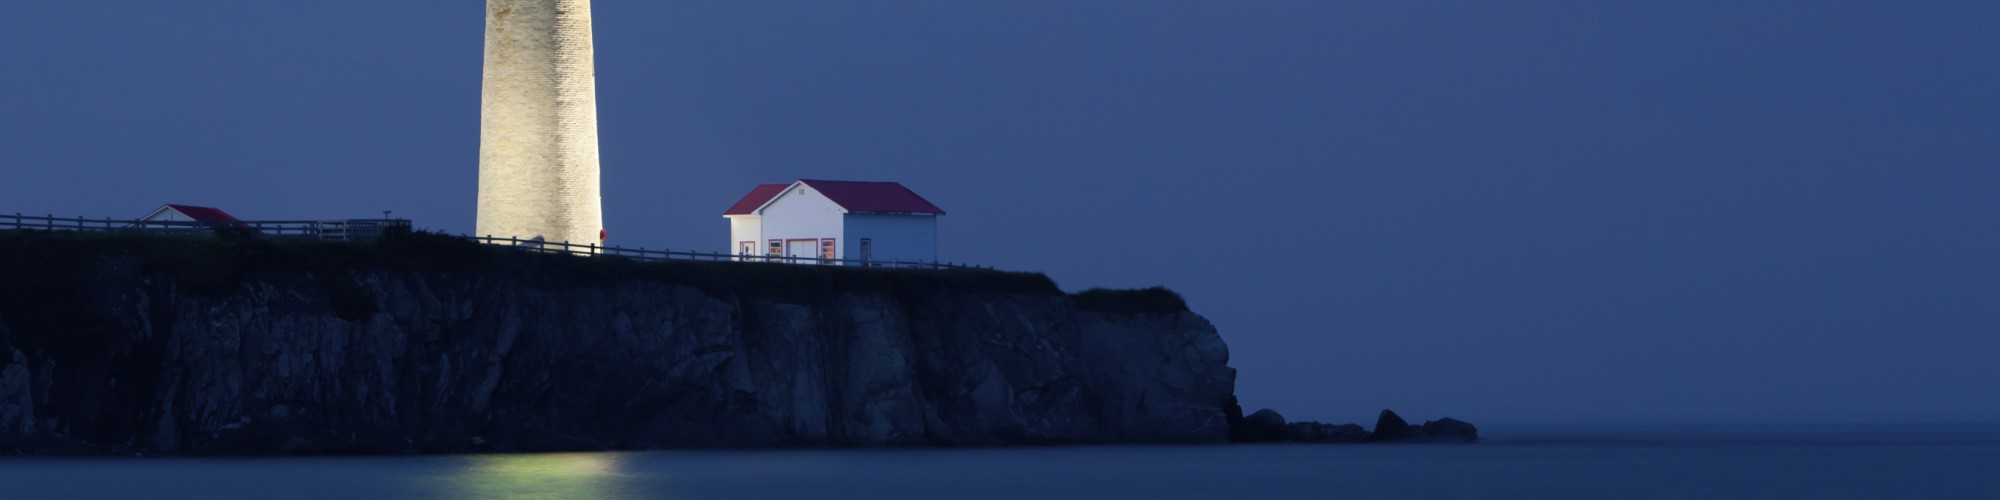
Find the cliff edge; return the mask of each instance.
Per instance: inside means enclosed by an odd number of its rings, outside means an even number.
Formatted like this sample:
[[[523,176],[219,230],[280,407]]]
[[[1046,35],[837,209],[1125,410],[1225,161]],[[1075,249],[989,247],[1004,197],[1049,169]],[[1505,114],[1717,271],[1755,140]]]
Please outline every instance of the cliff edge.
[[[750,263],[652,262],[537,254],[422,234],[398,235],[368,246],[234,237],[0,233],[0,450],[21,453],[150,453],[208,454],[529,451],[718,447],[889,445],[979,445],[1107,442],[1226,442],[1234,379],[1226,347],[1213,326],[1164,289],[1064,293],[1043,275],[986,271],[900,271]]]

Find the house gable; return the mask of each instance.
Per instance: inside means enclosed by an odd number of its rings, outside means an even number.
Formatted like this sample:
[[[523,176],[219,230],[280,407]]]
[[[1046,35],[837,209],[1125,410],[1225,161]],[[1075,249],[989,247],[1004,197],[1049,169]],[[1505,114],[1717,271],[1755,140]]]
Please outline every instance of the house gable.
[[[237,218],[217,208],[174,204],[167,204],[138,219],[146,221],[185,221],[215,223],[241,222]]]
[[[751,214],[758,215],[767,215],[774,207],[785,206],[784,211],[808,208],[820,210],[830,209],[839,213],[844,213],[848,210],[818,190],[807,185],[802,181],[797,181],[780,190],[777,194],[754,210]]]
[[[794,184],[755,210],[754,214],[768,221],[779,219],[801,217],[829,217],[837,221],[840,215],[847,213],[846,209],[810,187]]]
[[[815,249],[819,243],[830,239],[837,245],[839,240],[843,238],[845,210],[813,189],[796,183],[756,210],[760,236],[767,248],[774,239],[787,249],[801,240],[812,240]]]

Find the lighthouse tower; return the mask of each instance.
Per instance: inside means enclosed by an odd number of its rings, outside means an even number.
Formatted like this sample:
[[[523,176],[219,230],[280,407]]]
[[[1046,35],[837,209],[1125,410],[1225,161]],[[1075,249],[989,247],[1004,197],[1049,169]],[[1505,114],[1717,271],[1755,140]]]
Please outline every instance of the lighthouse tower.
[[[591,18],[589,0],[487,0],[476,235],[579,244],[599,243],[603,233]]]

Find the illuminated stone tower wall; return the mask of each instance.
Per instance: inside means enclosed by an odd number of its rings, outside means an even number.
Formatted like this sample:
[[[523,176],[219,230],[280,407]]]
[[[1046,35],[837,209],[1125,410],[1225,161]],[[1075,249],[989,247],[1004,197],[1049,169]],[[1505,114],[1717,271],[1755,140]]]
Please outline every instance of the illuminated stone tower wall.
[[[588,0],[487,0],[481,119],[480,163],[476,234],[582,244],[599,242],[602,220],[591,14]]]

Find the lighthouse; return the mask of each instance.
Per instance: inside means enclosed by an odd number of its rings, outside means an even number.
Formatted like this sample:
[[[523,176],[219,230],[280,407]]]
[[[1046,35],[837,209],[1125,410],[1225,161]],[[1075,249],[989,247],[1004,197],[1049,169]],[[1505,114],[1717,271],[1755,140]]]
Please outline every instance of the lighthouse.
[[[600,243],[603,235],[591,14],[589,0],[487,0],[486,12],[476,235],[582,245]]]

